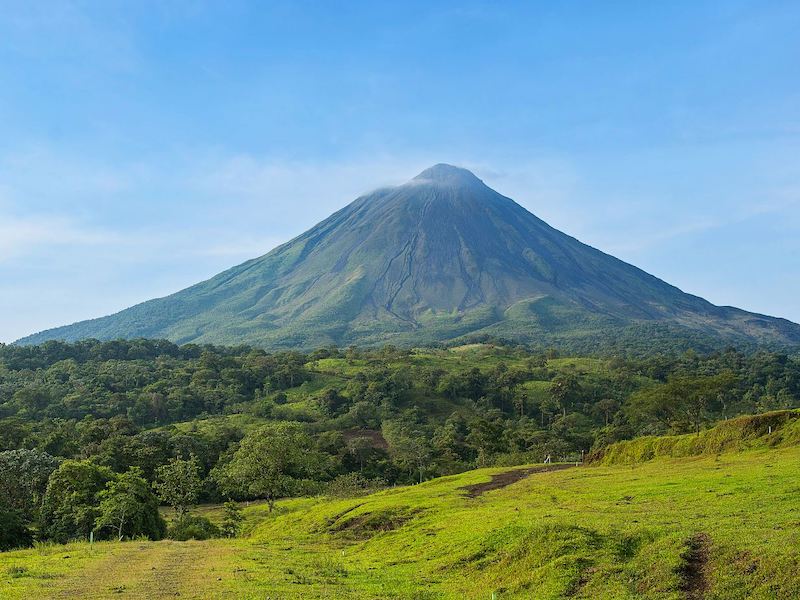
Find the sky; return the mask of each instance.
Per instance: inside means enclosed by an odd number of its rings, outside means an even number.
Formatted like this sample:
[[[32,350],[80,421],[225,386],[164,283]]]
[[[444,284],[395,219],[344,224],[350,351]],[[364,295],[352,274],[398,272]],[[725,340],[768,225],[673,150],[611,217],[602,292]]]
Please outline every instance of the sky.
[[[174,292],[287,241],[363,193],[380,186],[401,183],[436,162],[468,167],[487,183],[559,229],[713,303],[800,320],[800,2],[759,1],[463,2],[92,1],[2,1],[0,13],[0,343],[58,325],[108,314],[144,300]]]

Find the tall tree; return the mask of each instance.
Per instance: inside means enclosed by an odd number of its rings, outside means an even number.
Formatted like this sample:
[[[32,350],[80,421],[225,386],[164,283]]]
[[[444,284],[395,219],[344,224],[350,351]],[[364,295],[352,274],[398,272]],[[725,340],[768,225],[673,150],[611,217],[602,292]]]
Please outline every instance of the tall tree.
[[[166,525],[158,510],[158,501],[147,481],[143,478],[141,469],[134,467],[110,481],[98,496],[99,500],[98,515],[95,520],[95,528],[101,530],[109,527],[119,542],[126,536],[130,538],[143,535],[155,540],[163,538],[166,530]]]
[[[299,425],[292,423],[281,423],[263,426],[245,437],[229,463],[216,470],[214,475],[223,491],[233,496],[262,498],[266,500],[271,512],[278,499],[301,492],[309,488],[312,478],[325,469],[326,459],[314,449],[313,440]]]
[[[202,485],[199,462],[193,454],[189,459],[174,458],[168,463],[156,469],[156,480],[153,485],[160,499],[175,510],[177,520],[182,520],[196,503],[200,493]]]
[[[389,444],[391,456],[396,465],[402,469],[416,476],[421,484],[423,480],[425,473],[431,463],[432,449],[429,441],[422,428],[407,420],[399,419],[384,423],[383,433]]]
[[[237,503],[233,501],[227,501],[224,505],[224,515],[220,530],[223,536],[231,538],[239,536],[244,518]]]

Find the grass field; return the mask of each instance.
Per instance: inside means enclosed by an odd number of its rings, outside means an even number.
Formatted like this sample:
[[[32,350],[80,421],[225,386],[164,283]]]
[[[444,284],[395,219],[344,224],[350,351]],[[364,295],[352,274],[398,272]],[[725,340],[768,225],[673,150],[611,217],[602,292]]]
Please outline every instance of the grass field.
[[[800,448],[788,437],[780,448],[756,444],[749,450],[676,458],[664,457],[637,464],[584,466],[516,478],[505,474],[517,468],[484,469],[353,499],[308,498],[283,501],[272,516],[263,504],[246,507],[247,535],[239,539],[202,542],[133,542],[44,546],[0,555],[0,597],[5,598],[414,598],[496,598],[699,599],[800,599]],[[506,479],[489,486],[479,486],[502,474]],[[213,518],[218,513],[211,506],[203,510]]]

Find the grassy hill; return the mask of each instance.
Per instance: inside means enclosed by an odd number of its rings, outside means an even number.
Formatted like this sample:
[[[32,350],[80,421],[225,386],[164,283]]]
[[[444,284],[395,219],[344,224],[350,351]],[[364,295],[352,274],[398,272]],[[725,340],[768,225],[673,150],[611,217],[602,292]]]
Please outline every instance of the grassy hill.
[[[757,448],[783,447],[800,444],[800,411],[775,411],[767,414],[740,417],[722,422],[710,429],[698,433],[672,436],[646,436],[620,442],[598,450],[588,457],[590,462],[607,465],[614,464],[636,464],[656,458],[716,455],[722,453]]]
[[[753,419],[738,419],[689,437],[640,440],[613,446],[592,465],[545,472],[520,472],[521,467],[483,469],[352,499],[304,498],[283,501],[271,516],[262,504],[247,507],[247,535],[239,539],[198,542],[144,542],[50,545],[0,555],[0,594],[4,598],[167,598],[492,598],[550,598],[767,599],[800,597],[800,486],[799,412],[786,411]],[[682,457],[654,455],[671,453],[632,452],[632,446],[685,448],[692,437],[701,441]],[[728,440],[714,446],[709,440]]]

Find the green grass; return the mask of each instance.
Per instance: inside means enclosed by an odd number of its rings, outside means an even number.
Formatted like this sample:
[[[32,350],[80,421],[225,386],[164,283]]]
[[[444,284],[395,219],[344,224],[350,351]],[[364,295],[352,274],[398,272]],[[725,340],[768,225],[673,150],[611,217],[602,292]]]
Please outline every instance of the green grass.
[[[212,433],[221,427],[232,427],[241,429],[245,433],[257,427],[262,424],[264,420],[250,415],[242,414],[231,414],[229,415],[218,415],[209,417],[202,419],[196,419],[163,426],[155,429],[161,429],[174,428],[186,433],[190,432],[200,436],[206,433]]]
[[[480,481],[504,469],[481,470],[354,500],[331,502],[321,500],[265,521],[253,531],[251,547],[241,555],[252,584],[240,582],[238,590],[247,595],[265,584],[282,597],[323,597],[337,589],[341,597],[388,598],[489,598],[493,590],[502,598],[685,598],[683,570],[691,540],[700,533],[709,535],[707,598],[795,598],[800,594],[800,576],[795,574],[800,555],[800,491],[797,480],[800,451],[797,447],[699,458],[660,460],[633,467],[589,467],[537,475],[475,499],[464,498],[459,487]],[[315,565],[325,561],[338,565],[343,575],[321,574]]]
[[[579,373],[588,374],[594,374],[607,375],[609,370],[607,360],[592,358],[576,357],[553,359],[548,360],[547,366],[560,371],[571,370]]]
[[[461,487],[486,481],[510,468],[483,469],[353,499],[300,498],[281,502],[273,514],[262,503],[246,507],[246,537],[183,544],[135,542],[50,546],[0,555],[0,598],[81,597],[77,591],[92,583],[93,597],[166,597],[178,590],[183,598],[490,598],[493,591],[499,598],[686,599],[727,600],[800,598],[800,438],[796,413],[775,413],[726,423],[699,436],[706,451],[678,458],[663,456],[635,464],[599,464],[534,475],[471,499]],[[203,507],[202,512],[213,519],[219,517],[219,507]],[[165,576],[176,584],[166,587],[158,582]]]
[[[672,436],[647,436],[627,441],[623,441],[601,449],[589,457],[590,462],[608,465],[615,464],[635,464],[661,457],[681,457],[711,455],[753,448],[770,448],[800,445],[800,410],[785,410],[757,415],[740,417],[719,423],[714,427],[696,434],[688,434]]]

